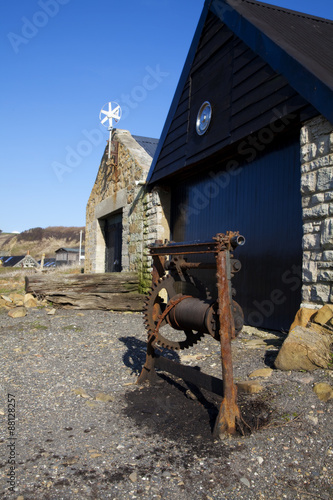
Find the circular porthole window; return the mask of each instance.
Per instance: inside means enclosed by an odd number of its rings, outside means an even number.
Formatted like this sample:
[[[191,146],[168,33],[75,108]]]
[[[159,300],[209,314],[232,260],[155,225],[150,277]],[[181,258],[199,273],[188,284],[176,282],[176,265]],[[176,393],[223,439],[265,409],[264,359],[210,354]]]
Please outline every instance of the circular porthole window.
[[[199,136],[200,135],[204,135],[207,130],[209,126],[211,119],[212,113],[212,109],[211,104],[207,101],[205,101],[201,106],[198,113],[196,123],[196,130]]]

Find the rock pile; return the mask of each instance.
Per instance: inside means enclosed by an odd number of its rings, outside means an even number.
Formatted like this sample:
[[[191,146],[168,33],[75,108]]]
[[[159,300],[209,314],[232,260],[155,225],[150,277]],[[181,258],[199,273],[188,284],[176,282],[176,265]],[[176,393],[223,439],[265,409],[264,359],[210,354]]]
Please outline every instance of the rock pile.
[[[27,315],[28,308],[44,307],[48,305],[48,302],[45,300],[39,300],[30,293],[22,294],[15,293],[11,293],[8,295],[0,295],[0,309],[4,308],[8,311],[8,315],[13,318],[23,317]]]

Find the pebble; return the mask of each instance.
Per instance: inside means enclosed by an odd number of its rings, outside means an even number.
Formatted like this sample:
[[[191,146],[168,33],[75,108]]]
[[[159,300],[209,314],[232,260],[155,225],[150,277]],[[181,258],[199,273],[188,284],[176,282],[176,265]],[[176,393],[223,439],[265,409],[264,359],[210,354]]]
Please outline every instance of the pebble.
[[[66,500],[144,498],[172,500],[228,499],[293,500],[297,491],[305,491],[315,497],[328,498],[332,473],[332,458],[327,447],[333,433],[331,401],[320,401],[309,383],[298,381],[296,377],[313,377],[312,384],[327,382],[331,373],[319,369],[309,374],[286,373],[277,370],[262,383],[245,378],[263,365],[271,369],[270,347],[263,345],[253,350],[243,341],[249,338],[243,333],[232,343],[234,376],[239,388],[242,381],[262,391],[249,393],[238,391],[243,417],[260,415],[267,419],[259,430],[255,430],[257,420],[250,421],[254,432],[218,440],[213,440],[212,427],[221,400],[202,390],[195,390],[178,379],[169,383],[160,375],[158,385],[137,387],[136,380],[146,356],[146,334],[140,314],[126,315],[101,311],[78,312],[58,309],[55,315],[50,315],[44,310],[29,310],[28,316],[15,322],[5,314],[0,315],[2,392],[14,393],[19,410],[16,431],[19,456],[17,467],[18,488],[14,498],[21,500],[35,498],[57,498]],[[219,343],[207,336],[189,351],[165,353],[170,358],[179,362],[184,355],[203,372],[221,378],[221,350]],[[30,325],[36,322],[45,328],[32,331]],[[8,408],[2,399],[1,410],[6,418]],[[322,469],[316,470],[317,457],[321,457]],[[9,472],[5,464],[0,473],[4,476]],[[168,398],[160,398],[168,385]],[[102,393],[107,401],[97,400]],[[308,476],[312,482],[305,485]],[[314,470],[317,474],[307,475]]]
[[[260,377],[266,378],[271,377],[272,373],[273,373],[273,369],[269,368],[260,368],[262,369],[258,369],[249,374],[249,378],[253,378]]]
[[[241,479],[240,477],[240,481],[246,486],[250,488],[251,486],[249,481],[246,477],[242,477]]]
[[[138,479],[137,472],[133,472],[129,475],[129,479],[134,483],[136,483]]]

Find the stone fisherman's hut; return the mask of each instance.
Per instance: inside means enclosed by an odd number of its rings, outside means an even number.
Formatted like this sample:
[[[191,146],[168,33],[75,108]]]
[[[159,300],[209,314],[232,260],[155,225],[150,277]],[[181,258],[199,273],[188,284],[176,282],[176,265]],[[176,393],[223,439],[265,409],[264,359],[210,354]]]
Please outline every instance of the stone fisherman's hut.
[[[127,271],[137,272],[139,276],[140,290],[144,292],[151,283],[151,261],[148,255],[148,245],[158,239],[163,239],[169,237],[169,230],[165,212],[169,208],[161,203],[167,194],[164,189],[156,188],[147,193],[146,186],[146,178],[159,140],[144,137],[132,136],[128,130],[114,129],[112,137],[110,160],[108,156],[108,146],[106,147],[86,209],[85,273],[97,273]]]

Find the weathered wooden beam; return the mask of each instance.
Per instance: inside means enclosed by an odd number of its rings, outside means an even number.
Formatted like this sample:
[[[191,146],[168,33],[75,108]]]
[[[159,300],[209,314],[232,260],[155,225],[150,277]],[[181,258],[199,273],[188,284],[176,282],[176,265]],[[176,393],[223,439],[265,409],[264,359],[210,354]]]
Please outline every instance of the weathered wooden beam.
[[[54,304],[65,308],[86,309],[95,309],[125,311],[142,311],[143,307],[144,296],[138,293],[138,279],[136,274],[130,273],[100,273],[98,274],[71,274],[51,275],[53,274],[27,276],[25,279],[25,286],[26,292],[47,300]]]

